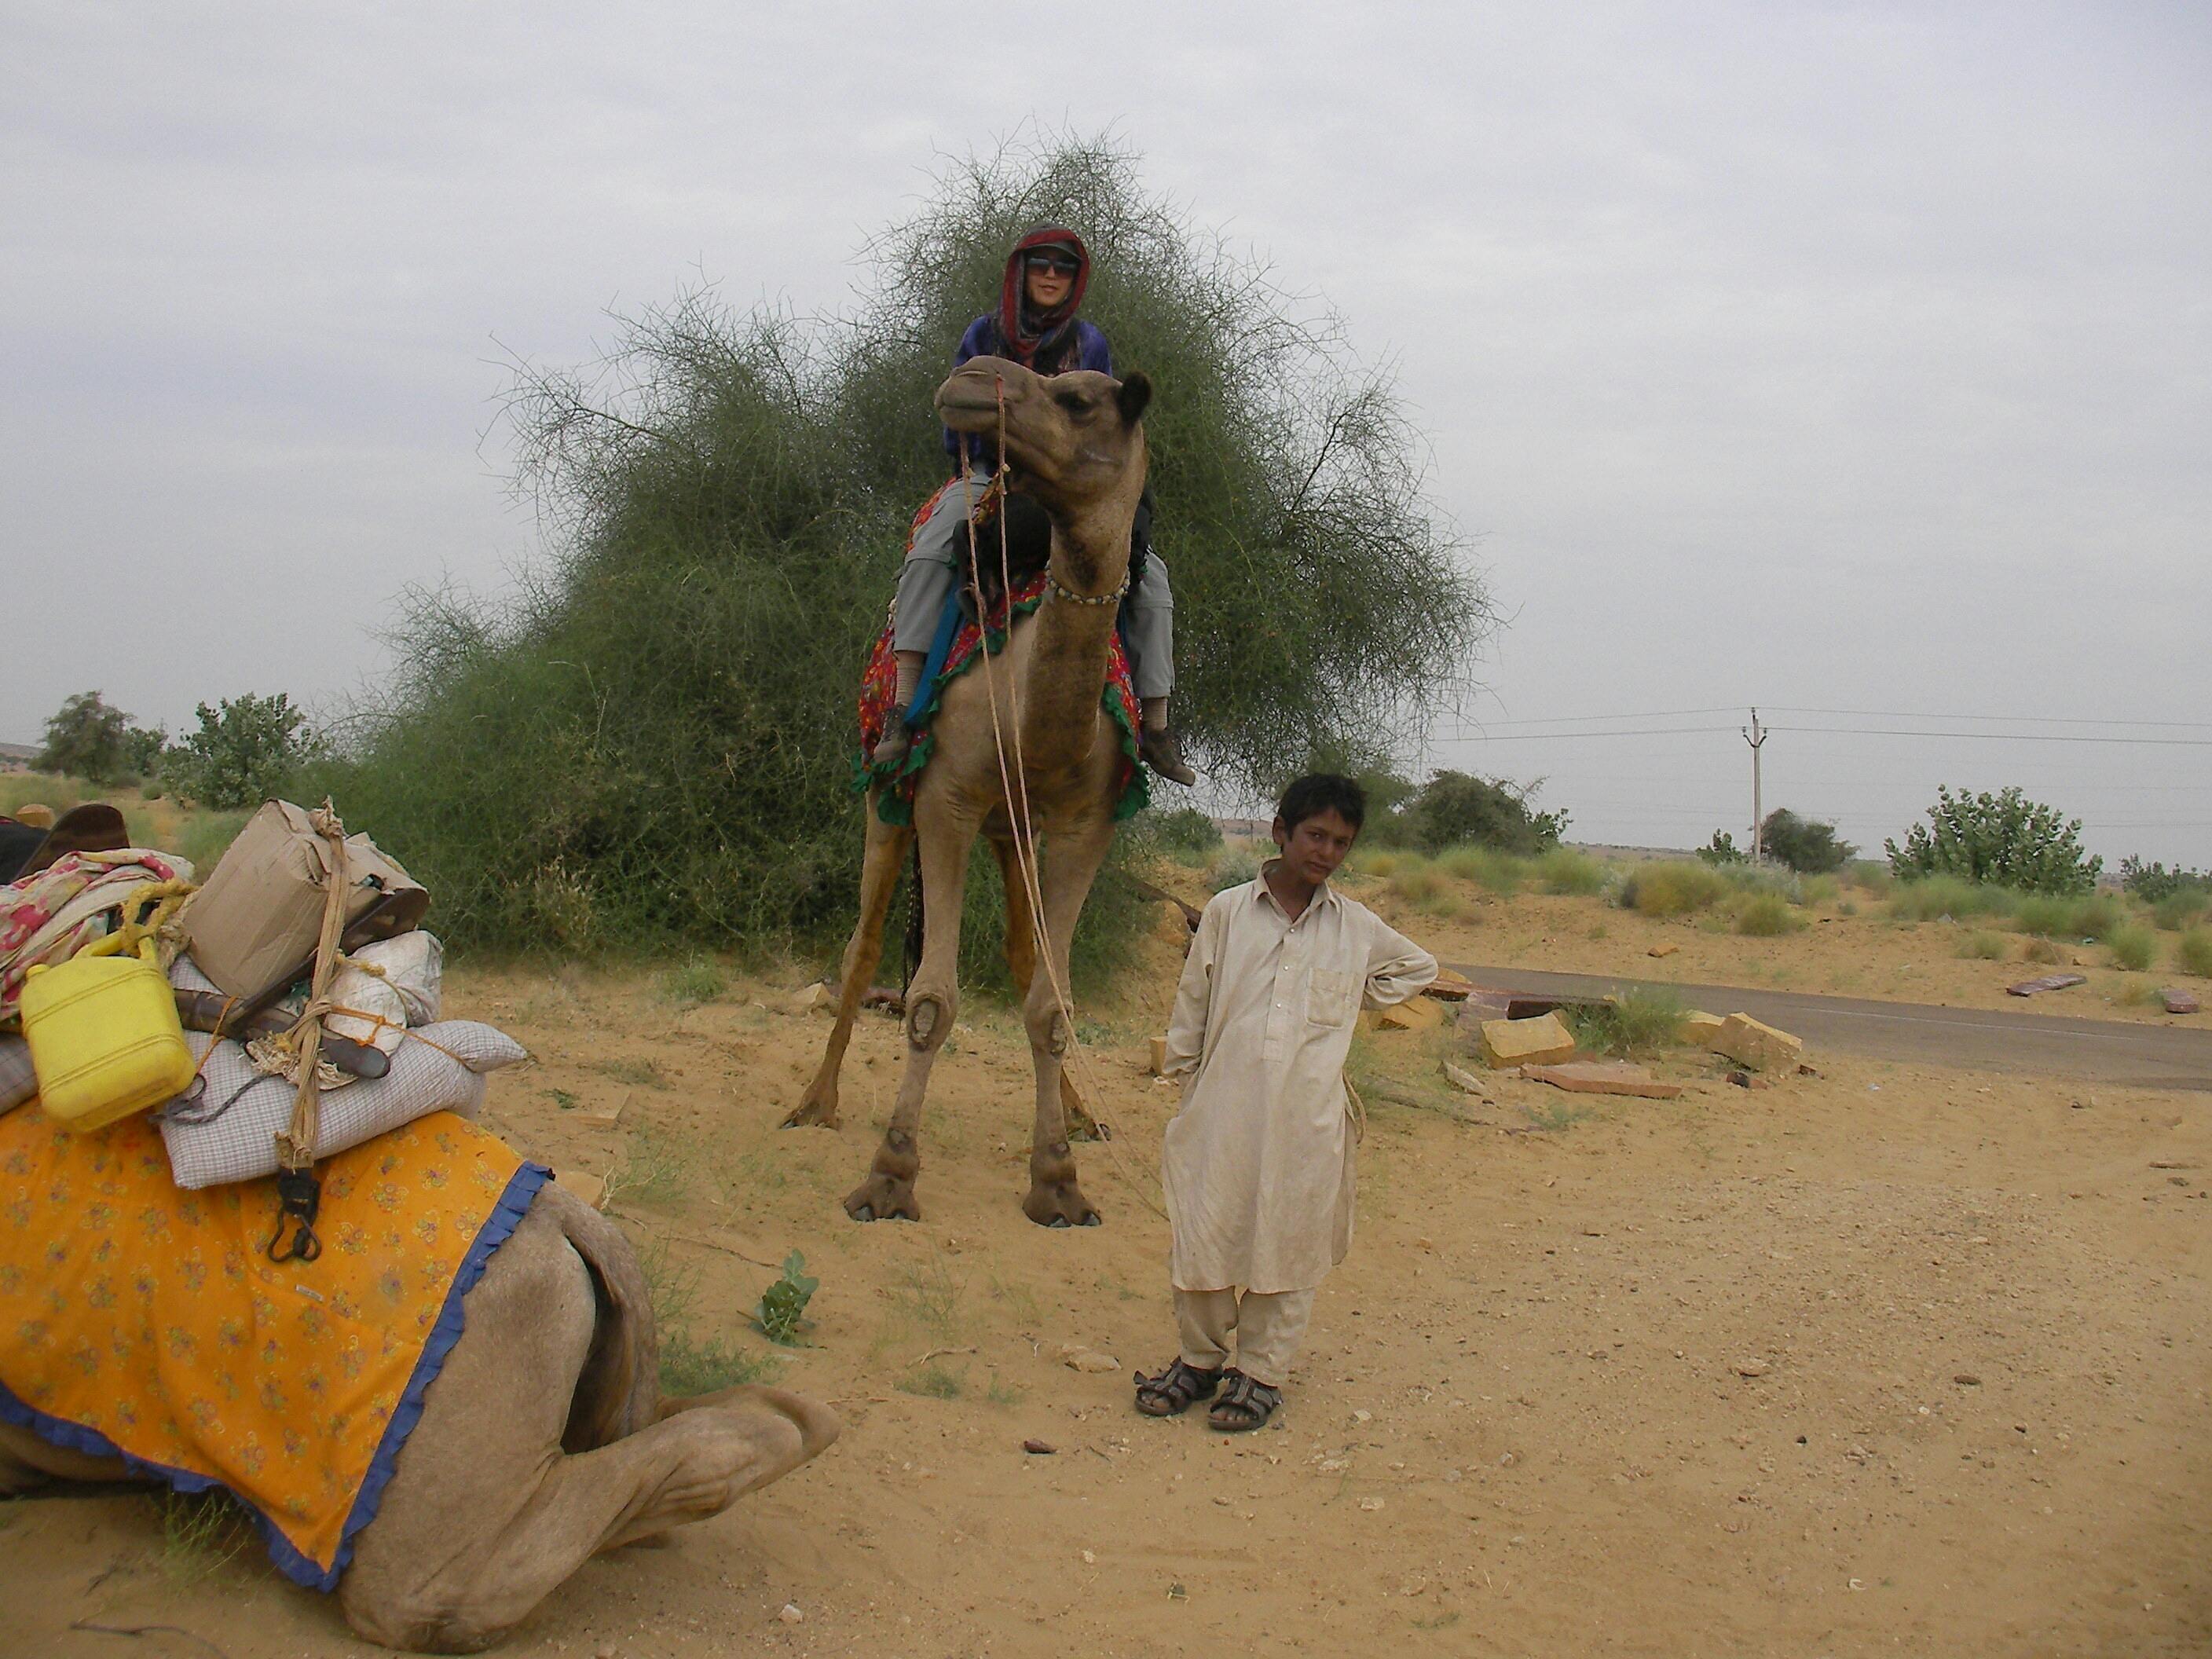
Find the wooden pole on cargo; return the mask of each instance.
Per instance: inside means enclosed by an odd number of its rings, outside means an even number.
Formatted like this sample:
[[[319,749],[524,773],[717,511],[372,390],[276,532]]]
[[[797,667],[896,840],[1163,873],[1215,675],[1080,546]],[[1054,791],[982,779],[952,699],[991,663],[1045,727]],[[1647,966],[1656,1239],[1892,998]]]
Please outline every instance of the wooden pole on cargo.
[[[1753,801],[1752,828],[1752,855],[1754,864],[1763,862],[1763,817],[1761,797],[1760,751],[1768,734],[1760,723],[1754,706],[1751,710],[1751,724],[1741,730],[1751,750]]]

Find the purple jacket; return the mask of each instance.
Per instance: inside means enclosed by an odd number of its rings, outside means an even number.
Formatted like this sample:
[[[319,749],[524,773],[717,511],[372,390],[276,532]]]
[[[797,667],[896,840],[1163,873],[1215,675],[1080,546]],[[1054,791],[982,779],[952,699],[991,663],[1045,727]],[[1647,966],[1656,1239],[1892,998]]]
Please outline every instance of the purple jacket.
[[[1112,374],[1110,352],[1107,338],[1097,326],[1079,319],[1075,321],[1072,352],[1049,373],[1079,369]],[[1006,350],[996,317],[988,313],[978,316],[963,335],[953,357],[952,367],[956,369],[974,357],[985,355],[1012,356]],[[966,452],[970,461],[980,465],[987,460],[988,442],[983,434],[969,434]],[[961,436],[947,428],[942,434],[946,454],[958,458],[962,449]]]

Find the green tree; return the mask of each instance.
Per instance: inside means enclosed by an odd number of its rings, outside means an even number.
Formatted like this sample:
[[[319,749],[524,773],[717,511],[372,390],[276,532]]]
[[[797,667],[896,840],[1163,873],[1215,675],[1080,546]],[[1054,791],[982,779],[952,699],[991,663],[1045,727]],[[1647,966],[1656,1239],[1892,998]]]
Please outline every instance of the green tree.
[[[204,702],[196,706],[197,729],[184,735],[163,757],[163,782],[179,794],[205,806],[228,809],[255,805],[274,795],[313,753],[314,740],[303,712],[290,704],[287,693],[264,696],[249,693],[211,708]]]
[[[98,786],[120,781],[129,771],[131,716],[108,704],[98,690],[70,696],[46,723],[44,745],[33,765],[40,771],[80,777]]]
[[[1835,824],[1800,817],[1788,809],[1778,808],[1765,817],[1760,829],[1763,850],[1800,874],[1824,873],[1838,869],[1858,851],[1854,845],[1837,840]]]
[[[1557,845],[1570,818],[1565,811],[1537,812],[1531,805],[1540,783],[1522,786],[1450,770],[1437,771],[1406,810],[1406,823],[1415,844],[1430,852],[1456,845],[1475,844],[1518,854],[1534,854]]]
[[[1696,856],[1709,865],[1719,866],[1748,862],[1747,855],[1735,845],[1731,832],[1717,830],[1707,846],[1695,850]]]
[[[1912,824],[1902,846],[1893,839],[1884,842],[1893,873],[1904,879],[1942,873],[2037,892],[2069,894],[2090,891],[2102,867],[2101,857],[2086,854],[2079,844],[2080,819],[2065,820],[2051,806],[2027,800],[2019,787],[2008,787],[1998,793],[1955,794],[1939,786],[1938,800],[1928,811],[1929,823]]]
[[[963,326],[994,301],[1006,250],[1028,222],[1058,218],[1083,232],[1097,258],[1085,312],[1112,338],[1118,368],[1146,370],[1158,391],[1147,419],[1162,549],[1177,591],[1178,721],[1215,784],[1261,787],[1287,753],[1416,734],[1429,710],[1448,705],[1493,616],[1462,544],[1423,495],[1419,445],[1386,379],[1350,359],[1339,325],[1143,191],[1132,157],[1104,143],[1064,140],[957,166],[916,214],[872,245],[873,282],[854,316],[813,325],[774,312],[733,314],[711,293],[693,294],[625,324],[608,359],[582,373],[523,368],[507,411],[520,451],[520,487],[558,538],[548,561],[502,605],[458,592],[416,593],[398,636],[398,675],[356,730],[339,799],[437,891],[447,927],[459,937],[516,942],[776,941],[848,926],[861,836],[853,774],[858,671],[883,621],[912,513],[947,471],[930,402]],[[1086,911],[1086,929],[1111,925],[1111,903]]]

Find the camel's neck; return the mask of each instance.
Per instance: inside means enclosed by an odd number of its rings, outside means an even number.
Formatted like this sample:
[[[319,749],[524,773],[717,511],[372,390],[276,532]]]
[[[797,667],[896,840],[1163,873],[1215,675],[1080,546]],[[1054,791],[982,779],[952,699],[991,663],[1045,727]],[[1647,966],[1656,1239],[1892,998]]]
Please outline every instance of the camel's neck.
[[[1112,641],[1119,612],[1119,592],[1127,572],[1129,519],[1116,514],[1119,522],[1054,527],[1050,566],[1052,578],[1035,621],[1022,697],[1022,742],[1027,766],[1034,771],[1072,772],[1086,758],[1097,738]],[[1070,594],[1103,595],[1103,602],[1085,603]]]

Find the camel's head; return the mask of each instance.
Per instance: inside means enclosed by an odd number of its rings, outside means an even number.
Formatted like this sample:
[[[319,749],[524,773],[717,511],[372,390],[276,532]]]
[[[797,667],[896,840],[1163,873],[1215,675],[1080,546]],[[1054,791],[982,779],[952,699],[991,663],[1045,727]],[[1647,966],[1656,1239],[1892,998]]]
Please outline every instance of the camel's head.
[[[1141,422],[1151,397],[1150,381],[1140,373],[1121,380],[1090,371],[1073,371],[1047,379],[1009,360],[980,356],[963,365],[939,386],[934,403],[942,422],[956,432],[995,437],[1000,431],[1002,398],[1006,456],[1016,487],[1033,495],[1061,527],[1097,528],[1103,536],[1118,520],[1124,539],[1146,479],[1146,452]]]

